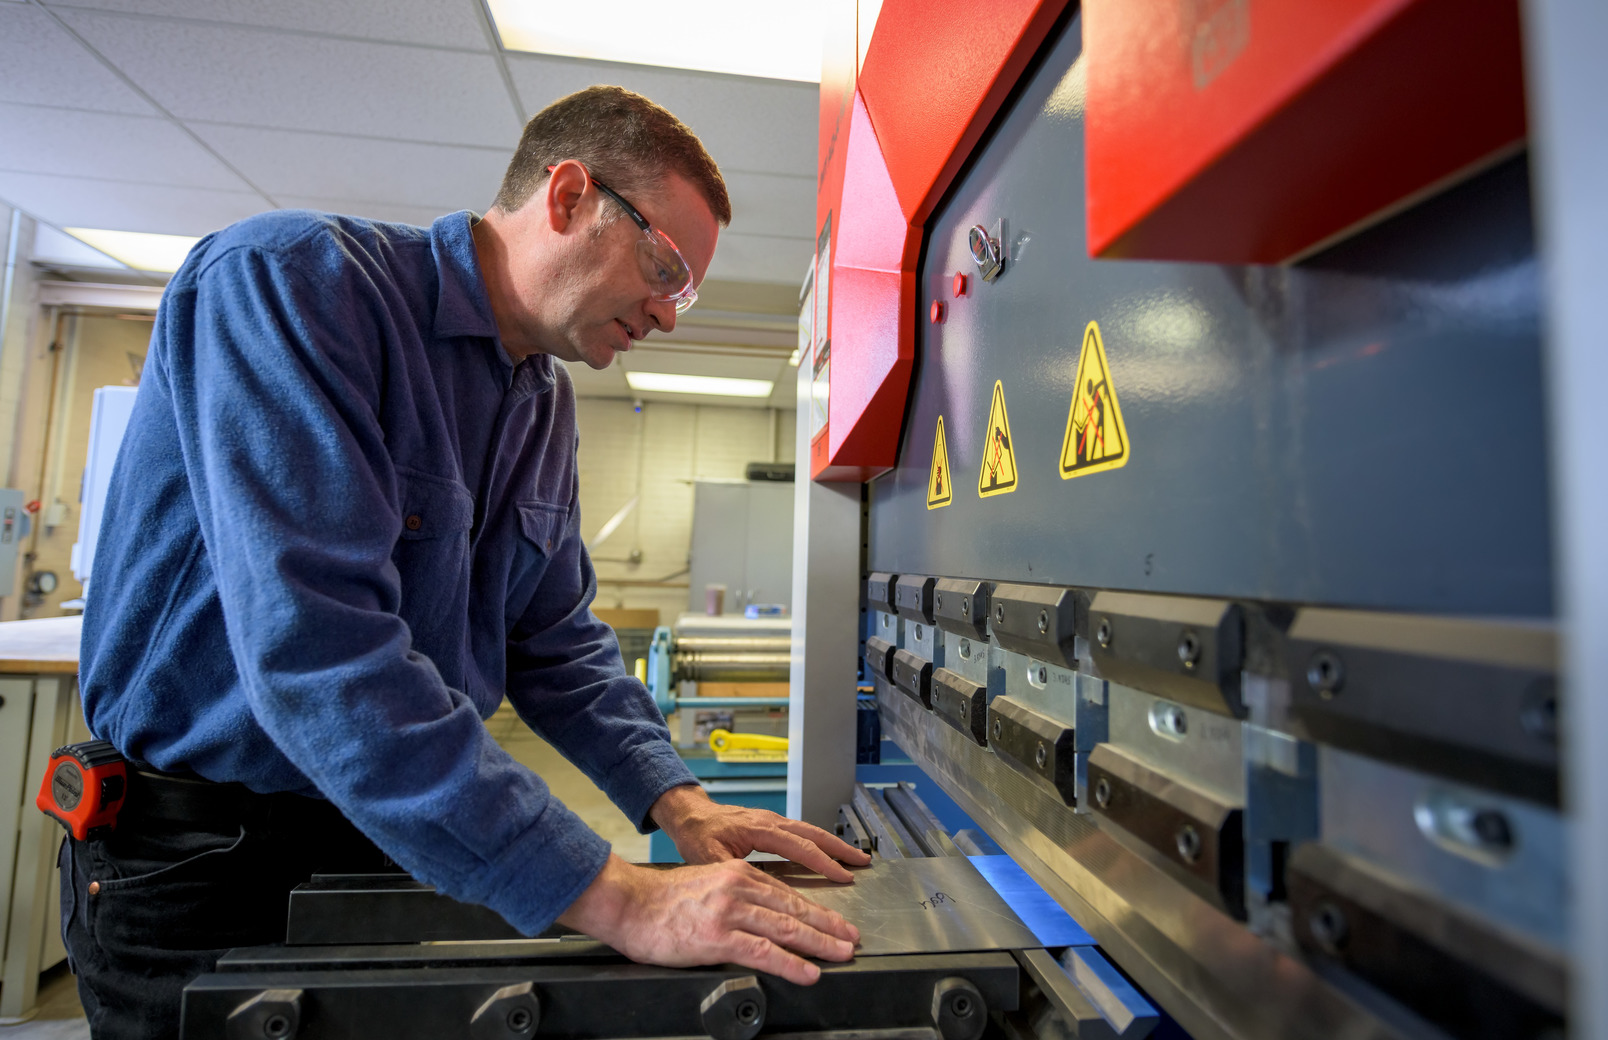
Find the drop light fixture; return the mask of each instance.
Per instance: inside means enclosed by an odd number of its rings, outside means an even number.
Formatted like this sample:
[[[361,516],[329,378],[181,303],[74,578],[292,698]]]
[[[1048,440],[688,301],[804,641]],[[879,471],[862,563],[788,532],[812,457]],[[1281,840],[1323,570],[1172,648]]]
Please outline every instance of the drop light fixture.
[[[535,0],[487,0],[504,48],[511,50],[815,83],[820,81],[822,26],[817,4],[774,0],[683,0],[668,10],[662,0],[608,0],[604,3],[559,5]]]
[[[184,236],[69,227],[62,229],[75,238],[130,267],[148,271],[172,273],[178,269],[199,238]]]
[[[769,397],[775,384],[768,380],[629,371],[625,373],[629,388],[639,392],[658,392],[753,398]]]

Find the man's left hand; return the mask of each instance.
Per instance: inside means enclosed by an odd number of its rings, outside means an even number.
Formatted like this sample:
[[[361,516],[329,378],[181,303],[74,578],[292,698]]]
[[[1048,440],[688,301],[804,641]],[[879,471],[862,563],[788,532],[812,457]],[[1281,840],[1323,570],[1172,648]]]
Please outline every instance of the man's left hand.
[[[764,810],[715,803],[700,786],[686,785],[670,789],[655,802],[649,814],[673,841],[684,860],[692,865],[744,858],[753,851],[770,852],[806,866],[832,881],[851,882],[853,875],[837,861],[856,866],[869,865],[870,856],[821,828]]]

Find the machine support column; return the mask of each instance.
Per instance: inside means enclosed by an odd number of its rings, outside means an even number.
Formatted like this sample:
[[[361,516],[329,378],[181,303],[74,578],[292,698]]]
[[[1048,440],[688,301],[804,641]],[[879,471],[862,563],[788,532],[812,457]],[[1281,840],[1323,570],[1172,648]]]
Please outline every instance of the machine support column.
[[[1608,33],[1608,9],[1590,0],[1531,0],[1525,5],[1528,85],[1546,311],[1544,353],[1549,392],[1557,610],[1562,637],[1564,799],[1574,815],[1572,911],[1575,963],[1581,967],[1572,987],[1571,1036],[1608,1039],[1608,989],[1598,983],[1608,958],[1608,888],[1594,882],[1608,857],[1608,759],[1603,753],[1608,731],[1608,672],[1602,663],[1608,645],[1608,473],[1602,447],[1608,443],[1608,417],[1600,399],[1608,378],[1608,300],[1602,293],[1601,279],[1608,262],[1608,138],[1602,131],[1602,99],[1608,87],[1599,45]]]
[[[787,815],[832,829],[839,806],[852,796],[856,761],[856,687],[859,629],[860,548],[862,543],[862,484],[816,482],[807,477],[810,452],[810,365],[799,368],[796,457],[801,462],[795,489],[793,573],[793,619],[790,685]]]

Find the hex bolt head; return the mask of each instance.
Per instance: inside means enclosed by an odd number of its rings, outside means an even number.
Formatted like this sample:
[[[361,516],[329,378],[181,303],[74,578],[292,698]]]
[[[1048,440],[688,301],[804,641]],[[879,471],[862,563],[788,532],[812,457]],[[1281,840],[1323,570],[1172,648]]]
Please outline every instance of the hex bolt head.
[[[1480,809],[1474,813],[1471,823],[1474,834],[1483,845],[1493,850],[1505,852],[1513,847],[1514,841],[1512,828],[1505,814],[1497,809]]]
[[[469,1033],[473,1040],[525,1040],[534,1035],[540,1016],[540,1002],[531,982],[503,986],[495,991],[475,1012],[471,1019]]]
[[[1048,627],[1048,617],[1047,610],[1041,610],[1038,615],[1037,624],[1038,631],[1041,633],[1047,633]]]
[[[1306,675],[1307,682],[1310,688],[1324,699],[1330,699],[1342,689],[1345,679],[1343,665],[1338,656],[1329,650],[1320,650],[1310,659]]]
[[[1313,939],[1322,950],[1331,955],[1339,955],[1347,942],[1349,927],[1345,912],[1333,902],[1324,901],[1315,908],[1308,919],[1308,929]]]
[[[930,1014],[941,1040],[979,1040],[989,1020],[987,1005],[978,989],[968,980],[958,977],[950,977],[939,981],[934,987]]]
[[[1102,618],[1097,629],[1096,636],[1097,641],[1101,647],[1106,648],[1110,646],[1113,637],[1112,624],[1109,618]]]
[[[1198,663],[1201,653],[1201,644],[1198,636],[1194,631],[1186,629],[1180,636],[1177,646],[1177,655],[1182,665],[1189,670],[1193,670]]]
[[[1112,790],[1109,780],[1105,777],[1100,777],[1097,782],[1094,791],[1094,800],[1097,806],[1103,809],[1109,807],[1112,794]]]
[[[1185,863],[1194,864],[1198,859],[1201,852],[1201,840],[1198,832],[1191,824],[1184,824],[1177,832],[1175,836],[1175,842],[1179,856]]]
[[[766,997],[755,976],[750,975],[726,980],[711,990],[699,1006],[705,1032],[715,1040],[752,1040],[763,1028],[766,1010]]]
[[[261,991],[235,1008],[226,1018],[224,1035],[228,1040],[293,1040],[300,1026],[300,1007],[303,991],[299,989],[272,989]]]

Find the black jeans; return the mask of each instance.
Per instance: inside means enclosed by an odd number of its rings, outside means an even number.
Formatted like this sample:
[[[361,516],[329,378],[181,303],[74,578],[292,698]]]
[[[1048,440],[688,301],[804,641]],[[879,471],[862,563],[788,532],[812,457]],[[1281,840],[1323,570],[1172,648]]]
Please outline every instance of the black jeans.
[[[284,942],[289,892],[316,872],[370,872],[390,869],[384,856],[329,804],[291,795],[250,796],[242,808],[210,819],[178,821],[124,813],[115,832],[100,842],[65,841],[59,856],[64,940],[94,1040],[175,1040],[179,1036],[182,989],[231,948]]]

